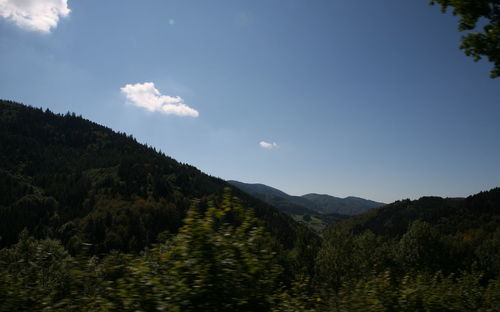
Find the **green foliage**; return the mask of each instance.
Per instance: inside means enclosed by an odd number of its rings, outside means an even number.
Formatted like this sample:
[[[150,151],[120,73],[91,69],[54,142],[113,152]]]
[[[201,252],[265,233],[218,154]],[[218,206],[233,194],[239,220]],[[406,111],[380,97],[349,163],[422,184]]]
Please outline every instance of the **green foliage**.
[[[497,229],[492,235],[482,241],[482,242],[474,251],[478,261],[479,268],[485,273],[487,277],[500,277],[500,229]]]
[[[0,311],[20,310],[69,311],[281,311],[294,311],[302,301],[289,295],[293,290],[282,283],[283,268],[278,263],[278,245],[257,221],[252,211],[243,207],[238,199],[233,197],[227,189],[219,206],[214,202],[198,202],[192,205],[178,234],[162,244],[148,250],[141,256],[112,252],[100,260],[95,257],[88,258],[83,256],[71,258],[58,242],[49,240],[37,241],[23,232],[18,243],[0,254],[2,283],[0,287]],[[296,282],[293,286],[300,287],[305,284]]]
[[[2,303],[0,305],[0,311],[12,311],[31,310],[40,305],[46,304],[51,301],[63,295],[64,291],[69,279],[69,269],[71,258],[58,241],[46,240],[38,241],[29,236],[25,229],[21,234],[18,243],[9,249],[2,249],[0,252],[0,275],[1,279],[0,286],[0,297]]]
[[[396,279],[388,272],[384,272],[366,281],[345,284],[337,296],[333,296],[329,303],[330,311],[446,311],[462,312],[469,311],[498,311],[499,305],[498,280],[492,280],[487,285],[481,284],[481,275],[476,273],[465,273],[459,277],[451,276],[444,276],[440,273],[430,274],[407,275],[400,279]]]
[[[453,199],[425,198],[415,201],[404,201],[389,205],[331,226],[324,234],[324,241],[317,255],[314,280],[323,302],[316,307],[328,311],[497,311],[500,298],[498,290],[499,270],[499,257],[498,238],[499,231],[498,216],[500,212],[499,188],[469,197],[465,200]]]
[[[404,267],[406,271],[416,270],[419,271],[423,269],[437,270],[446,264],[448,259],[444,245],[441,240],[440,234],[429,224],[418,220],[413,222],[406,233],[401,238],[397,247],[397,252],[398,262]]]
[[[295,267],[296,277],[284,276],[291,273],[283,265],[279,246],[258,222],[253,213],[227,190],[221,200],[195,202],[188,211],[184,225],[176,235],[161,235],[168,238],[162,244],[147,250],[140,256],[111,251],[101,259],[82,255],[71,258],[58,241],[36,240],[23,231],[16,245],[0,251],[0,311],[26,310],[34,311],[296,311],[497,311],[500,307],[500,281],[497,270],[498,232],[467,231],[466,241],[482,242],[475,250],[479,260],[467,270],[457,270],[443,274],[440,265],[450,270],[448,258],[455,248],[448,238],[427,222],[415,221],[399,239],[390,239],[368,232],[356,234],[344,228],[333,227],[328,230],[319,252],[307,242],[307,232],[290,253],[289,265]],[[309,278],[315,272],[313,284]]]
[[[392,245],[388,242],[370,232],[367,232],[361,235],[354,235],[350,232],[344,229],[336,228],[331,228],[325,233],[323,244],[317,255],[316,262],[316,283],[328,291],[338,291],[342,284],[352,280],[357,280],[370,275],[377,271],[384,269],[391,260]]]
[[[460,15],[460,22],[458,27],[460,31],[470,31],[475,30],[478,24],[483,24],[482,32],[480,31],[474,33],[470,33],[462,37],[462,43],[460,47],[464,51],[467,56],[472,56],[476,62],[485,56],[494,64],[490,77],[495,78],[500,76],[500,2],[496,0],[431,0],[430,5],[439,4],[441,6],[443,13],[451,6],[453,15]]]
[[[265,311],[269,309],[271,295],[277,286],[277,278],[282,270],[275,260],[276,254],[272,249],[271,239],[258,224],[250,210],[243,208],[237,199],[231,198],[231,194],[226,192],[219,208],[213,203],[209,202],[205,211],[201,212],[199,207],[195,205],[189,211],[184,225],[177,236],[161,248],[152,252],[157,261],[158,269],[162,272],[160,284],[174,283],[176,288],[167,289],[167,296],[171,299],[165,308],[170,310],[191,311]]]

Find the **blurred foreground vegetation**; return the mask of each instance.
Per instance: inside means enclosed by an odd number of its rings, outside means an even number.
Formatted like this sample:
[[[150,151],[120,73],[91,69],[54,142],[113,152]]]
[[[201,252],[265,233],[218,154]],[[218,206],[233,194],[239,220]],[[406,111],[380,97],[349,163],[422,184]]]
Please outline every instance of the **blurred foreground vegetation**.
[[[252,211],[242,206],[240,201],[227,188],[220,203],[194,201],[178,234],[160,237],[160,242],[138,254],[129,254],[115,251],[99,256],[82,253],[71,256],[57,240],[36,240],[23,230],[16,244],[0,251],[0,311],[500,311],[500,229],[490,232],[483,229],[446,235],[428,222],[415,220],[401,237],[375,235],[370,230],[358,235],[342,225],[328,229],[322,244],[317,246],[305,245],[298,240],[292,250],[286,250],[259,224]]]

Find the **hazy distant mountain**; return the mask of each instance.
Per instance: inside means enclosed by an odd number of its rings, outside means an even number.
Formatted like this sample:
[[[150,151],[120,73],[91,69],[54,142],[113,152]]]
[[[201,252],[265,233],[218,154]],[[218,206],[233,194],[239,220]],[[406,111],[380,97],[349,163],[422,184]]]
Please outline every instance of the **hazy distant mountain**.
[[[321,232],[326,226],[332,223],[346,219],[348,215],[333,213],[324,213],[316,210],[316,205],[314,202],[299,196],[293,196],[275,188],[262,184],[251,184],[234,181],[228,181],[228,183],[253,196],[275,207],[279,210],[289,215],[297,221],[306,224],[311,228],[317,232]]]
[[[251,195],[260,199],[276,207],[280,210],[286,213],[293,214],[294,212],[307,213],[317,213],[312,202],[299,196],[293,196],[275,188],[262,184],[252,184],[231,180],[228,183]]]
[[[232,185],[250,194],[263,200],[284,212],[290,214],[318,214],[316,213],[327,214],[354,215],[376,208],[386,204],[378,202],[356,197],[352,197],[340,198],[328,195],[312,194],[308,194],[301,196],[293,196],[275,188],[262,184],[251,184],[234,181],[227,181]]]
[[[386,204],[378,202],[357,197],[352,197],[340,198],[328,195],[324,195],[311,193],[301,196],[315,204],[315,210],[324,213],[335,213],[349,215],[354,215],[359,214],[371,209],[379,207]]]

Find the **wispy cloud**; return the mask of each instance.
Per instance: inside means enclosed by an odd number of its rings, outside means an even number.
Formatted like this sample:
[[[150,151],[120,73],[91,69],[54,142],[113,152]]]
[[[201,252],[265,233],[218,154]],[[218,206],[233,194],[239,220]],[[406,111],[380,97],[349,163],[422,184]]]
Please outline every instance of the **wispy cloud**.
[[[67,0],[0,0],[0,16],[15,23],[18,26],[24,29],[41,32],[42,33],[50,33],[52,28],[57,27],[60,17],[67,17],[71,11],[68,7]]]
[[[270,143],[272,142],[261,141],[260,143],[259,141],[259,145],[263,148],[268,149],[273,149],[278,148],[278,144],[274,142]]]
[[[177,96],[162,95],[155,87],[154,83],[150,82],[144,82],[146,83],[128,84],[121,88],[121,92],[124,94],[130,103],[136,106],[144,108],[152,112],[160,112],[166,114],[181,116],[198,117],[199,115],[198,111],[190,107],[183,103],[184,101],[181,97]]]

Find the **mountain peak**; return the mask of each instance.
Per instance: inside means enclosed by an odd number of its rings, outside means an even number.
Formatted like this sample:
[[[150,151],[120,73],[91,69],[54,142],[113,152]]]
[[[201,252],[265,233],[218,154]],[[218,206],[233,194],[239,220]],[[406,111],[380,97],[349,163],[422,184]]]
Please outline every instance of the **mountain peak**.
[[[289,209],[289,205],[292,203],[317,213],[326,214],[334,213],[344,215],[354,215],[386,204],[357,197],[351,196],[345,198],[341,198],[325,194],[310,193],[300,196],[292,196],[278,189],[262,184],[256,183],[252,184],[235,181],[227,181],[231,184],[250,194],[258,197],[267,202],[276,206],[283,211],[284,207],[282,203],[286,201],[287,206],[286,209]]]

